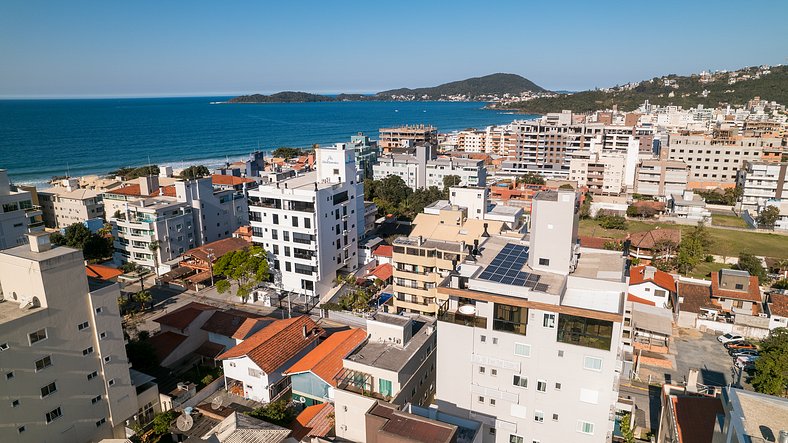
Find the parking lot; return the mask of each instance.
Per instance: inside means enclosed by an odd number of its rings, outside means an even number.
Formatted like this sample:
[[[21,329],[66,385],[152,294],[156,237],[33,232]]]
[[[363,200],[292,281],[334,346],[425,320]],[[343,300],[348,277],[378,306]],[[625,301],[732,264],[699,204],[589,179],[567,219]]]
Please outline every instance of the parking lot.
[[[675,383],[684,381],[690,368],[696,368],[700,370],[699,383],[709,386],[725,386],[729,384],[741,385],[747,389],[752,389],[746,381],[747,374],[733,367],[733,360],[726,349],[717,339],[717,334],[703,333],[694,329],[679,328],[674,336],[675,343],[673,351],[675,352],[676,369],[670,373]]]

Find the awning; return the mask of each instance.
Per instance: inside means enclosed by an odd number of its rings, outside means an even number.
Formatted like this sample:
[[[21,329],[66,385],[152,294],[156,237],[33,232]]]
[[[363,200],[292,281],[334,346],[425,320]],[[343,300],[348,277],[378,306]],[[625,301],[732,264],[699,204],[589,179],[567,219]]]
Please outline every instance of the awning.
[[[632,309],[632,321],[634,328],[650,332],[668,336],[672,335],[672,315],[670,311],[666,309],[637,303],[634,303]]]

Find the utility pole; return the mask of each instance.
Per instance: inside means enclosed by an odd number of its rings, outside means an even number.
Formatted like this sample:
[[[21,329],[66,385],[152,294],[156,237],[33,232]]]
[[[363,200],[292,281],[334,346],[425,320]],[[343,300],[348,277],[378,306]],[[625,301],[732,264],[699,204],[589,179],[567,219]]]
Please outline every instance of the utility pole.
[[[215,286],[214,285],[214,276],[212,267],[213,267],[212,263],[215,256],[213,253],[213,249],[211,248],[207,248],[208,253],[207,256],[211,279],[211,287]]]

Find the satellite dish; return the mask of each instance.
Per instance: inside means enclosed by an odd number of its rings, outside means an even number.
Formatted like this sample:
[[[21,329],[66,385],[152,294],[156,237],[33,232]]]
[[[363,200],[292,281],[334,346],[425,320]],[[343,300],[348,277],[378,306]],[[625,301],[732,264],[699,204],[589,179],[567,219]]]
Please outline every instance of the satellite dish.
[[[212,400],[211,405],[212,409],[216,410],[223,406],[223,397],[219,396],[217,396]]]
[[[193,420],[191,416],[186,414],[181,414],[178,418],[176,422],[176,426],[180,431],[185,432],[191,429],[193,425]]]
[[[298,399],[298,403],[306,403],[306,401],[305,397],[301,396]]]

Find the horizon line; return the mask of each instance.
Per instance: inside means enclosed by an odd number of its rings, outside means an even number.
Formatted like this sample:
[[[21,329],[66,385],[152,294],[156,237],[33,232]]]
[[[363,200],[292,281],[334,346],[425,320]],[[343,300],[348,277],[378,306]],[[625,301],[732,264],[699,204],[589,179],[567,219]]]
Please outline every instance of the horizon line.
[[[373,95],[378,93],[366,91],[361,92],[309,91],[284,90],[272,92],[212,92],[190,93],[162,93],[102,94],[51,94],[29,95],[18,94],[0,95],[0,100],[77,100],[100,99],[124,99],[147,98],[189,98],[212,97],[233,97],[257,94],[269,95],[284,92],[301,92],[327,96],[345,94]]]

